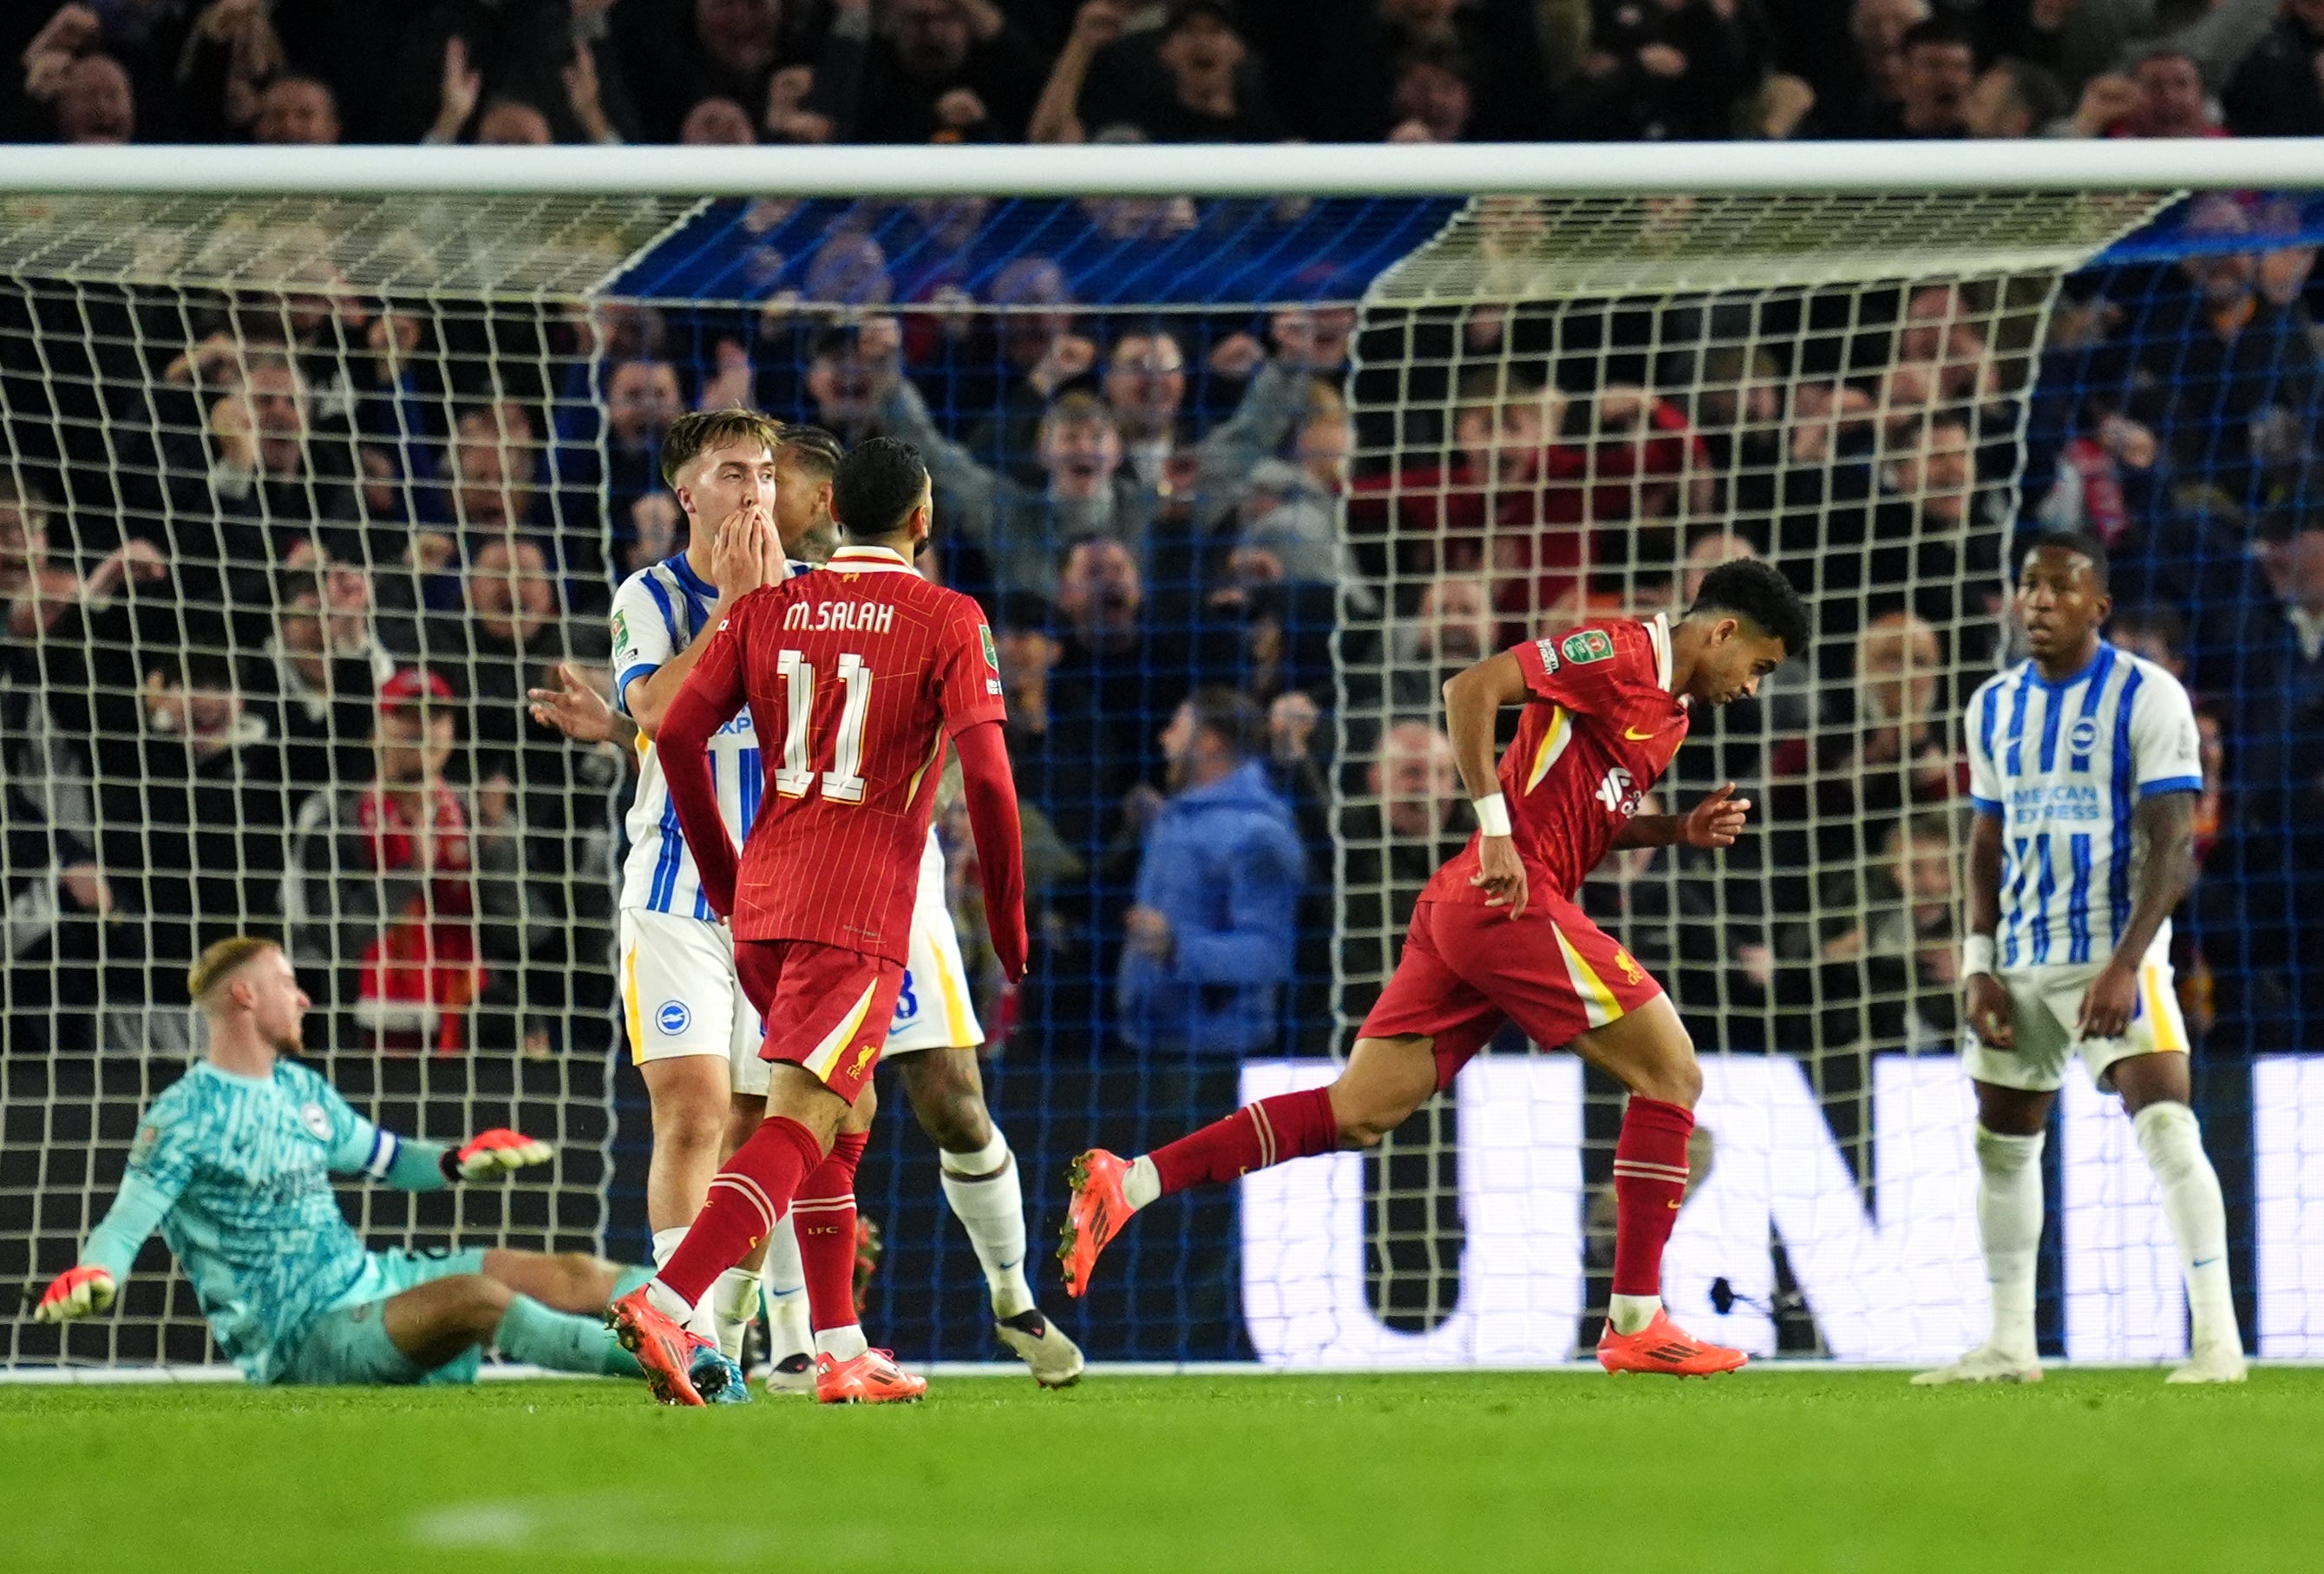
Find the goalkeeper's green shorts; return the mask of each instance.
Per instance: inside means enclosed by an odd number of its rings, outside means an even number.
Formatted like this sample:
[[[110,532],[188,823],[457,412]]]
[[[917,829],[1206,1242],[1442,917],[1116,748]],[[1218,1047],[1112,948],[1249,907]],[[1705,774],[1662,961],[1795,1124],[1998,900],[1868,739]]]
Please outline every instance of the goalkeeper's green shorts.
[[[308,1385],[361,1385],[466,1384],[475,1381],[483,1352],[475,1347],[435,1370],[424,1370],[396,1348],[383,1327],[383,1308],[389,1298],[421,1284],[456,1274],[482,1273],[484,1253],[481,1247],[454,1252],[414,1254],[398,1249],[372,1254],[364,1273],[335,1306],[310,1324],[278,1369],[275,1383]]]

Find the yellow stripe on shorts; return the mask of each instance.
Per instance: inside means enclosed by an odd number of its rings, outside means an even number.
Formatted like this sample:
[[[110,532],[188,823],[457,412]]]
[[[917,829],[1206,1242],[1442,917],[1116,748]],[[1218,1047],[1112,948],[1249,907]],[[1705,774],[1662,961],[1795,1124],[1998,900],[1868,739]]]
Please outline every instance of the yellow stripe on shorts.
[[[2161,968],[2147,962],[2139,968],[2140,985],[2157,1051],[2166,1052],[2187,1052],[2189,1048],[2175,1002],[2163,987]]]
[[[1606,1026],[1624,1015],[1624,1009],[1611,991],[1591,968],[1557,926],[1553,923],[1552,927],[1566,965],[1571,981],[1582,1000],[1587,1022],[1591,1028]]]

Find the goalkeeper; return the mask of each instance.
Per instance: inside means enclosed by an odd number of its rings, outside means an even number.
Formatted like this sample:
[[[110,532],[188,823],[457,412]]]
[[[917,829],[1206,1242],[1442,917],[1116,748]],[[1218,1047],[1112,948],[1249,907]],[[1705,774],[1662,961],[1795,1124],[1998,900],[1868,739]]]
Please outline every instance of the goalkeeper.
[[[435,1190],[549,1161],[549,1145],[507,1130],[485,1131],[454,1151],[384,1131],[360,1116],[318,1073],[295,1061],[309,1003],[282,950],[267,941],[239,936],[209,947],[188,976],[191,995],[208,1020],[208,1056],[158,1097],[141,1119],[118,1195],[74,1266],[50,1283],[34,1317],[55,1323],[108,1310],[143,1240],[158,1227],[192,1283],[216,1341],[251,1382],[327,1384],[471,1382],[487,1345],[509,1357],[555,1370],[636,1376],[641,1369],[601,1323],[606,1303],[650,1276],[585,1255],[476,1249],[444,1254],[368,1253],[340,1209],[329,1176],[359,1172],[406,1191]],[[695,1384],[748,1400],[741,1373],[706,1343],[690,1356]]]

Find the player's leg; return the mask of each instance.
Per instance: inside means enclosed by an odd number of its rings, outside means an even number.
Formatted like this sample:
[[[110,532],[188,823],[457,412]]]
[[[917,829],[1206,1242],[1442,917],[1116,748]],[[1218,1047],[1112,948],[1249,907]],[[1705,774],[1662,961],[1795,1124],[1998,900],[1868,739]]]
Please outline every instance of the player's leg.
[[[2046,1128],[2071,1048],[2067,1028],[2052,1008],[2039,980],[2024,972],[2001,977],[2010,1000],[2011,1044],[2004,1049],[1973,1038],[1963,1060],[1977,1093],[1975,1148],[1979,1177],[1976,1210],[1990,1296],[1991,1323],[1987,1339],[1954,1362],[1914,1376],[1920,1386],[1965,1382],[2029,1382],[2042,1379],[2035,1329],[2036,1262],[2044,1209],[2042,1166]]]
[[[1152,1153],[1127,1162],[1102,1149],[1092,1150],[1074,1160],[1068,1177],[1072,1195],[1058,1251],[1069,1295],[1084,1294],[1097,1256],[1137,1211],[1162,1197],[1200,1184],[1228,1183],[1254,1170],[1342,1148],[1372,1146],[1450,1079],[1505,1019],[1480,991],[1452,972],[1431,939],[1431,902],[1417,906],[1397,968],[1366,1020],[1348,1064],[1332,1085],[1261,1099]]]
[[[868,1348],[854,1302],[857,1255],[857,1208],[853,1190],[854,1178],[877,1108],[876,1092],[868,1082],[842,1117],[827,1154],[802,1182],[788,1215],[804,1277],[816,1354],[842,1363],[856,1359]]]
[[[805,1277],[792,1220],[787,1219],[742,1260],[741,1267],[756,1269],[758,1298],[767,1315],[769,1342],[767,1384],[770,1393],[811,1392],[814,1374],[813,1329],[808,1311]],[[765,1119],[768,1066],[756,1056],[755,1044],[746,1064],[738,1061],[737,1091],[731,1101],[725,1150],[730,1160]],[[726,1277],[723,1274],[711,1292],[715,1301]]]
[[[1026,1276],[1027,1231],[1019,1170],[1004,1135],[989,1115],[975,1048],[958,1044],[936,1045],[899,1054],[891,1043],[896,1075],[923,1131],[938,1150],[941,1189],[967,1235],[985,1277],[998,1338],[1022,1359],[1043,1387],[1063,1387],[1078,1380],[1084,1365],[1081,1352],[1038,1308]]]
[[[492,1346],[507,1357],[553,1370],[611,1375],[641,1375],[641,1366],[615,1340],[599,1318],[557,1310],[488,1273],[448,1274],[400,1292],[379,1305],[379,1325],[398,1353],[421,1372],[434,1372],[470,1352]],[[613,1281],[610,1264],[593,1264],[609,1270],[601,1277],[545,1257],[538,1261],[539,1273],[518,1272],[554,1293],[569,1292],[584,1278],[610,1290]]]
[[[728,1097],[723,1111],[718,1162],[729,1161],[763,1117],[768,1068],[758,1053],[764,1038],[760,1020],[733,971],[732,945],[724,953],[722,1014],[726,1023]],[[696,1330],[713,1339],[730,1359],[740,1362],[750,1326],[757,1319],[763,1298],[761,1278],[767,1245],[764,1241],[716,1277],[699,1308]],[[788,1232],[779,1227],[767,1237],[767,1242],[788,1238]]]
[[[2125,1051],[2092,1068],[2102,1088],[2111,1083],[2132,1118],[2138,1143],[2161,1191],[2163,1211],[2178,1246],[2190,1308],[2190,1359],[2170,1375],[2173,1383],[2241,1382],[2247,1375],[2229,1273],[2225,1212],[2219,1181],[2203,1146],[2200,1124],[2191,1107],[2191,1081],[2187,1032],[2176,1003],[2168,968],[2152,962],[2141,968],[2139,1006],[2125,1036],[2106,1045]],[[2088,1042],[2081,1048],[2087,1064],[2105,1052]]]

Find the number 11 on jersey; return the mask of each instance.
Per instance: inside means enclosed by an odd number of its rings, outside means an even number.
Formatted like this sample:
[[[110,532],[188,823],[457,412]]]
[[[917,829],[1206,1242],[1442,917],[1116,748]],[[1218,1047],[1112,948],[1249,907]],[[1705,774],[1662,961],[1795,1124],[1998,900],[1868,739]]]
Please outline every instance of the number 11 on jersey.
[[[838,657],[836,673],[844,688],[832,768],[821,773],[823,795],[829,801],[849,804],[862,802],[866,783],[861,773],[862,745],[873,674],[859,654],[845,652]],[[786,691],[786,724],[781,768],[775,774],[776,791],[784,797],[802,798],[816,782],[811,737],[816,678],[815,669],[798,649],[784,649],[779,653],[779,672]]]

